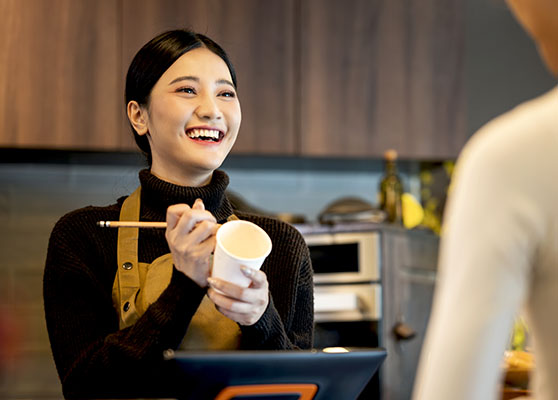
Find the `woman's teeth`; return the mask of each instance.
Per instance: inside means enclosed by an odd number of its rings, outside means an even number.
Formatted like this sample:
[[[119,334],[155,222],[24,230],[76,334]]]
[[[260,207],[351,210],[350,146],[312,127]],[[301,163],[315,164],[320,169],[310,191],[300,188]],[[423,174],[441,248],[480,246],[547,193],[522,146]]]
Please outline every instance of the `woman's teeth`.
[[[218,141],[220,137],[220,131],[216,130],[204,129],[193,129],[186,132],[187,136],[193,139],[208,140]]]

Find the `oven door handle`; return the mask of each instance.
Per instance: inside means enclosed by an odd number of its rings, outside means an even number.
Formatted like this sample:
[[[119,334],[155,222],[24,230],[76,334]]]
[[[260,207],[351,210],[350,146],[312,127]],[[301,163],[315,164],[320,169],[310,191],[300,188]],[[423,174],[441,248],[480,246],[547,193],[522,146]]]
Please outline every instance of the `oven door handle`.
[[[337,292],[331,293],[315,293],[314,300],[314,306],[315,312],[337,312],[360,311],[359,302],[359,297],[357,293]]]

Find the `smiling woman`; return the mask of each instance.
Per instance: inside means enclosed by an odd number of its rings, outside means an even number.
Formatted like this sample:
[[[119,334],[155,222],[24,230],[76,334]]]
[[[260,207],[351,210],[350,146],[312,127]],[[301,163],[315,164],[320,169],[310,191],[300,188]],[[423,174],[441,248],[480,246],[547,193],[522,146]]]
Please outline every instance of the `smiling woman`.
[[[174,397],[179,383],[181,396],[192,382],[175,382],[173,368],[164,361],[163,352],[170,349],[306,349],[311,347],[313,335],[313,281],[308,249],[301,235],[292,227],[275,219],[234,211],[225,193],[229,181],[227,175],[218,169],[235,143],[241,122],[241,110],[236,91],[236,76],[226,53],[208,37],[185,30],[174,30],[162,34],[150,41],[137,53],[130,66],[126,82],[126,109],[136,142],[148,158],[149,168],[139,172],[140,188],[109,206],[83,208],[67,214],[58,221],[51,234],[44,276],[44,298],[46,319],[53,355],[66,397]],[[262,227],[271,238],[273,249],[259,271],[243,268],[251,283],[245,288],[210,276],[217,229],[230,219],[248,220]],[[166,230],[122,227],[117,230],[100,228],[97,221],[120,220],[166,222]]]
[[[169,32],[154,40],[138,53],[132,62],[127,78],[126,91],[127,111],[136,141],[142,150],[146,153],[151,164],[151,172],[172,182],[186,186],[197,186],[208,183],[214,170],[219,167],[232,148],[237,136],[241,120],[240,104],[236,92],[236,78],[233,67],[222,49],[215,43],[203,35],[197,35],[198,41],[184,49],[168,45],[173,34]],[[149,72],[139,67],[153,60],[151,52],[164,44],[171,50],[165,53],[173,62],[169,67],[166,58],[156,61],[160,70],[167,67],[154,85],[149,88],[143,85],[133,86],[138,82],[142,82],[143,75]],[[202,144],[212,146],[198,147]],[[186,164],[191,168],[183,168]],[[144,94],[149,89],[149,95]]]
[[[237,137],[241,119],[240,105],[236,93],[227,65],[221,58],[206,48],[198,48],[185,53],[168,68],[152,89],[148,104],[143,106],[134,100],[129,101],[127,108],[130,121],[137,135],[147,136],[152,158],[151,170],[155,175],[165,177],[172,182],[186,186],[195,186],[208,183],[215,168],[219,167],[231,149]],[[192,168],[183,168],[187,165]]]

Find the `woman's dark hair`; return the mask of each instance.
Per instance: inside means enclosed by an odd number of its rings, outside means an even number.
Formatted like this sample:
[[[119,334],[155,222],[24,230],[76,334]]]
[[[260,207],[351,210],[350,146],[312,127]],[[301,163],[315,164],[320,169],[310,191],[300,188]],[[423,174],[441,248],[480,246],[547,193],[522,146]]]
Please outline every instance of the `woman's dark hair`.
[[[181,29],[168,31],[160,34],[148,42],[137,52],[130,65],[126,76],[125,97],[126,106],[130,101],[134,100],[141,106],[148,106],[152,89],[163,74],[174,62],[184,54],[196,48],[204,47],[220,57],[226,64],[230,72],[233,83],[236,89],[237,83],[234,68],[227,54],[216,42],[204,35]],[[149,165],[151,165],[152,159],[150,146],[146,135],[139,136],[132,125],[132,131],[137,145],[146,156]]]

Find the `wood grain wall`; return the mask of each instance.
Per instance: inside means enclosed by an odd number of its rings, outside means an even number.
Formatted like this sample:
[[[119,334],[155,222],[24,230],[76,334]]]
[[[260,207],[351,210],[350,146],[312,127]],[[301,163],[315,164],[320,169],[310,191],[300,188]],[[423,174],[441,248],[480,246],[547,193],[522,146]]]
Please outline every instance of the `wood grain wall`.
[[[317,156],[336,155],[367,156],[372,152],[379,154],[389,148],[396,148],[404,158],[453,157],[467,140],[464,77],[465,18],[464,2],[460,0],[353,0],[348,3],[334,0],[306,0],[302,12],[302,55],[301,136],[303,153]]]
[[[120,22],[119,2],[109,0],[1,0],[0,5],[0,128],[0,145],[21,147],[74,148],[88,148],[112,149],[122,146],[123,139],[119,129],[121,125],[122,82],[119,74],[121,61]]]
[[[135,52],[154,35],[168,29],[187,27],[211,36],[228,51],[237,70],[243,122],[234,153],[318,156],[378,157],[388,148],[395,148],[405,158],[448,158],[456,156],[467,139],[464,82],[464,0],[40,0],[0,0],[0,146],[67,149],[131,150],[135,148],[124,111],[123,94],[125,73]]]

